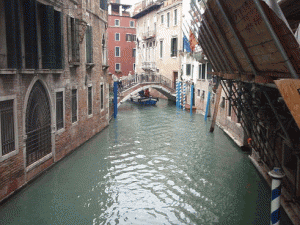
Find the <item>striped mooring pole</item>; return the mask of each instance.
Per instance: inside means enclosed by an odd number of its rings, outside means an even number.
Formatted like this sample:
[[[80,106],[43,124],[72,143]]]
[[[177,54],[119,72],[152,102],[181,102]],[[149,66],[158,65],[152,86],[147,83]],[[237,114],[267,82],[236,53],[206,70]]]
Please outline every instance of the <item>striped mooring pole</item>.
[[[183,110],[185,110],[186,98],[186,84],[184,81],[183,86]]]
[[[191,85],[191,89],[190,96],[191,94],[190,98],[191,96],[190,103],[190,115],[192,115],[193,100],[194,96],[193,97],[194,93],[194,84]]]
[[[281,187],[281,183],[282,179],[285,175],[282,170],[281,168],[275,167],[274,168],[274,169],[268,173],[271,176],[272,180],[272,185],[271,204],[271,225],[279,225],[280,223],[280,215],[281,217],[280,210],[280,205]]]
[[[179,106],[180,110],[182,107],[181,103],[182,105],[181,99],[182,101],[182,83],[183,82],[179,81]]]
[[[176,107],[179,108],[179,80],[177,80],[176,83]]]
[[[114,106],[114,118],[118,117],[117,116],[118,107],[117,109],[118,102],[118,82],[114,82],[114,102],[113,100]]]

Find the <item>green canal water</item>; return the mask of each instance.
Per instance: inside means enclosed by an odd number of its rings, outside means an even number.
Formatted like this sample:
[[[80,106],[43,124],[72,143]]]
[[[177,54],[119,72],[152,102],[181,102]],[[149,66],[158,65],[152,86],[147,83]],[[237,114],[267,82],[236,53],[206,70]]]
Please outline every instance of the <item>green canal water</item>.
[[[210,122],[206,124],[202,115],[195,114],[191,116],[188,112],[178,111],[174,105],[167,101],[161,99],[155,107],[142,107],[128,103],[123,104],[119,109],[118,119],[112,121],[108,127],[24,188],[0,207],[0,225],[19,224],[53,224],[57,225],[78,224],[199,224],[207,225],[212,224],[234,225],[255,224],[269,224],[270,196],[269,187],[255,169],[249,160],[247,154],[242,152],[218,127],[213,134],[209,133]],[[281,224],[291,224],[284,213]]]

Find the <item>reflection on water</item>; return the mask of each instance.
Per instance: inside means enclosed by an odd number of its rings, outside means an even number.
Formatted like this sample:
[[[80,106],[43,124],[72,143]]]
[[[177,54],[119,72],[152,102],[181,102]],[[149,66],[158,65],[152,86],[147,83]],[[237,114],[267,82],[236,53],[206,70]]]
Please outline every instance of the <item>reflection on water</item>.
[[[154,107],[141,107],[127,103],[123,104],[119,110],[118,118],[109,127],[24,189],[0,208],[0,224],[180,224],[269,224],[269,189],[256,172],[246,155],[242,153],[222,131],[216,129],[214,135],[208,132],[209,124],[204,124],[202,115],[191,115],[187,112],[177,111],[174,105],[162,100]]]

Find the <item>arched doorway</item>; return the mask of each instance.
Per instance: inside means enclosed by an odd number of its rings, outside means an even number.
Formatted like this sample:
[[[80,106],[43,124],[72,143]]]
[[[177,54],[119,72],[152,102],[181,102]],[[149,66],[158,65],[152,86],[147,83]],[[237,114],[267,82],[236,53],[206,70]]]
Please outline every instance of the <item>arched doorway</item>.
[[[40,159],[51,152],[51,116],[50,105],[48,97],[45,89],[39,80],[37,81],[32,88],[31,92],[29,96],[26,110],[25,125],[26,133],[27,137],[26,142],[26,166],[28,166]]]

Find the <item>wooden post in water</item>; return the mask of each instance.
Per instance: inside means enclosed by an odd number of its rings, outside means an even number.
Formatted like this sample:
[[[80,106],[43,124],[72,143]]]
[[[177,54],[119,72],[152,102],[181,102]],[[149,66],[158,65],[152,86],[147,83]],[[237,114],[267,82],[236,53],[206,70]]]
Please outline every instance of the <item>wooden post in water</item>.
[[[216,122],[216,119],[218,111],[220,100],[221,96],[222,86],[220,83],[219,86],[217,90],[216,97],[216,99],[215,104],[213,117],[210,129],[210,132],[213,132],[214,131],[214,127]]]
[[[117,112],[118,108],[117,110],[118,100],[118,82],[114,82],[114,118],[118,117],[117,116]]]

